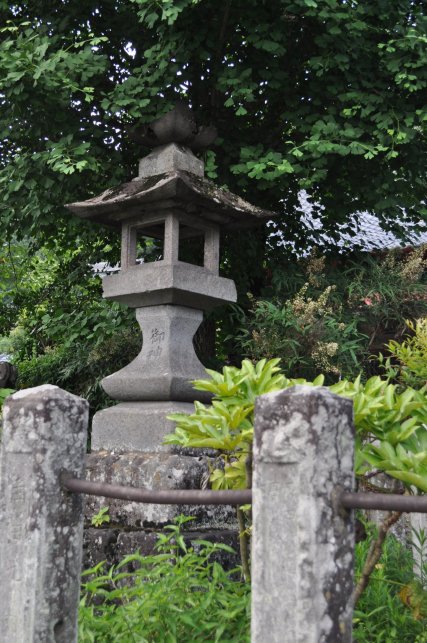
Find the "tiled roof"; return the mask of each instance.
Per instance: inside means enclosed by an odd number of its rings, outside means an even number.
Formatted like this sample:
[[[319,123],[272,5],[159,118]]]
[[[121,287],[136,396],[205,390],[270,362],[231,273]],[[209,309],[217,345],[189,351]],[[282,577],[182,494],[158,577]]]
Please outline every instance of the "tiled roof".
[[[422,233],[417,233],[411,232],[411,226],[405,224],[401,222],[402,227],[407,229],[406,237],[402,240],[391,232],[383,229],[377,217],[367,212],[362,212],[353,217],[350,223],[352,230],[351,232],[342,232],[339,240],[337,244],[340,248],[347,249],[357,249],[368,251],[391,249],[400,247],[417,246],[427,243],[427,231]],[[330,245],[331,239],[324,234],[319,236],[325,245]]]
[[[307,252],[314,246],[337,247],[343,253],[348,250],[360,250],[370,252],[377,250],[385,250],[402,247],[419,246],[427,243],[427,224],[421,224],[425,231],[417,233],[413,232],[413,224],[405,222],[403,217],[397,223],[406,232],[403,240],[391,232],[384,230],[378,218],[373,214],[366,212],[358,212],[350,218],[349,224],[343,230],[343,226],[338,226],[340,233],[338,240],[333,239],[325,233],[321,232],[323,226],[321,219],[312,216],[312,207],[306,195],[303,191],[300,195],[300,206],[298,210],[301,214],[301,224],[306,228]],[[286,241],[282,241],[283,245],[288,245]]]

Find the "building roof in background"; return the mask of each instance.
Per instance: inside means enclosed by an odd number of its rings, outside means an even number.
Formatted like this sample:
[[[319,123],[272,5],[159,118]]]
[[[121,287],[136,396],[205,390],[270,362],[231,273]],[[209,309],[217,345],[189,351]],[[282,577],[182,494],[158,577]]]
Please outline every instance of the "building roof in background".
[[[427,224],[420,224],[425,231],[419,232],[413,232],[414,224],[404,221],[404,216],[397,222],[406,232],[406,238],[402,240],[392,232],[384,229],[379,219],[373,214],[366,212],[358,212],[353,215],[346,226],[338,226],[339,234],[338,240],[331,238],[326,232],[322,233],[323,226],[321,217],[313,216],[313,207],[309,200],[308,195],[304,192],[300,193],[300,206],[298,210],[301,214],[300,222],[305,229],[307,242],[307,253],[315,246],[319,247],[338,248],[340,253],[356,250],[371,252],[378,250],[390,250],[395,248],[416,247],[427,243]],[[292,242],[288,242],[284,239],[282,234],[273,232],[273,236],[283,239],[280,245],[293,246]],[[275,222],[271,222],[273,229]]]
[[[403,228],[406,228],[407,232],[406,239],[399,239],[396,235],[389,231],[383,229],[379,220],[376,216],[367,212],[362,212],[352,217],[350,223],[351,231],[342,232],[336,245],[344,250],[359,250],[371,252],[377,250],[386,250],[396,248],[402,248],[410,246],[418,246],[427,243],[427,225],[425,232],[417,233],[411,231],[411,225],[400,222]],[[318,224],[321,222],[309,218],[306,224],[308,229],[319,230]],[[330,245],[332,241],[326,234],[320,234],[320,240],[317,245]]]

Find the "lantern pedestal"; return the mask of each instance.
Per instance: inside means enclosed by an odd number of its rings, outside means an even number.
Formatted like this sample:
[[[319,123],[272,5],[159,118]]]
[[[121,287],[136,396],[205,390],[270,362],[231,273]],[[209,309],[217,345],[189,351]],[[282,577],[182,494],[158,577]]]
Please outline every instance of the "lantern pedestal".
[[[209,401],[210,396],[202,393],[198,395],[189,382],[194,379],[205,378],[206,374],[203,366],[196,356],[193,345],[193,337],[203,318],[203,311],[181,306],[169,305],[160,305],[136,309],[136,317],[143,333],[143,346],[139,355],[127,366],[102,380],[102,386],[107,394],[112,398],[119,401],[167,401],[191,402],[197,399]]]
[[[127,366],[102,380],[102,386],[110,397],[122,403],[95,413],[92,425],[92,450],[107,450],[119,453],[135,450],[144,452],[177,450],[172,447],[162,446],[162,437],[174,431],[174,423],[166,418],[173,413],[192,413],[194,399],[209,402],[211,398],[209,393],[195,391],[190,383],[193,379],[206,377],[205,369],[196,356],[193,345],[193,337],[203,318],[203,311],[181,306],[169,305],[158,305],[136,309],[136,317],[143,333],[143,346],[139,355]]]

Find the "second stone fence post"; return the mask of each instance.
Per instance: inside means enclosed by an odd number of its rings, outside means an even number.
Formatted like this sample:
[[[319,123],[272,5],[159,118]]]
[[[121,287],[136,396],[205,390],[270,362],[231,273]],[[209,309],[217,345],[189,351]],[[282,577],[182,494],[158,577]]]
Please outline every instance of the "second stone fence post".
[[[354,534],[352,515],[339,507],[335,499],[341,489],[350,492],[353,488],[353,463],[354,433],[351,401],[332,394],[327,388],[296,386],[290,389],[265,395],[257,399],[255,418],[253,500],[252,598],[252,643],[319,643],[351,642]]]

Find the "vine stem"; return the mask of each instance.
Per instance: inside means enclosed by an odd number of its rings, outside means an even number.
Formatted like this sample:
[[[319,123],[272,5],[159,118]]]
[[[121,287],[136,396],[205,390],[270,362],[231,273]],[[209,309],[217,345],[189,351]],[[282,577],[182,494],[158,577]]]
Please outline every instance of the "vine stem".
[[[249,557],[248,536],[246,531],[246,527],[245,523],[244,514],[240,507],[236,507],[239,530],[239,536],[240,554],[242,566],[243,577],[246,582],[250,582],[250,574]]]
[[[377,537],[372,542],[363,567],[361,576],[356,586],[352,597],[353,601],[353,605],[355,605],[366,588],[369,582],[370,577],[382,553],[383,544],[387,534],[391,527],[398,521],[402,514],[402,512],[389,512],[383,522],[380,524]]]

